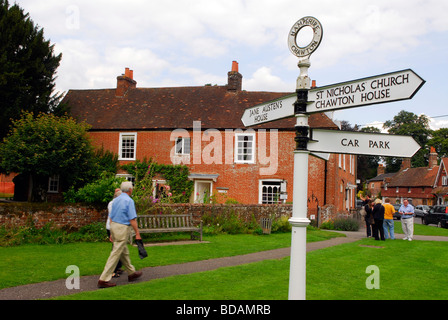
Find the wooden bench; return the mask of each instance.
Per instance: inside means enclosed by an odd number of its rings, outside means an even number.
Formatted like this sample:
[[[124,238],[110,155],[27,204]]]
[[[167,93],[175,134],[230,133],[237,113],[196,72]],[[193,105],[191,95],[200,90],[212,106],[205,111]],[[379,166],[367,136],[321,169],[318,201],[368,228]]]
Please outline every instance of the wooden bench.
[[[194,233],[199,233],[199,240],[202,241],[202,220],[199,227],[196,227],[193,223],[193,219],[192,214],[154,214],[152,215],[137,215],[137,223],[140,233],[156,233],[179,232],[191,232],[191,239],[194,239]]]

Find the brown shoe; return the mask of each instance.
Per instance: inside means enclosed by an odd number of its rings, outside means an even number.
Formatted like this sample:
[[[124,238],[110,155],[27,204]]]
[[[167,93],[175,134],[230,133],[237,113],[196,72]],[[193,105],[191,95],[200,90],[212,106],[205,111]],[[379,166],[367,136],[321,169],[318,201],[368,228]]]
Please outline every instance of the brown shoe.
[[[98,283],[98,288],[107,288],[117,286],[115,285],[117,284],[106,281],[99,280]]]
[[[142,274],[142,272],[141,271],[137,271],[132,274],[128,276],[128,281],[131,282],[135,280],[141,276]]]

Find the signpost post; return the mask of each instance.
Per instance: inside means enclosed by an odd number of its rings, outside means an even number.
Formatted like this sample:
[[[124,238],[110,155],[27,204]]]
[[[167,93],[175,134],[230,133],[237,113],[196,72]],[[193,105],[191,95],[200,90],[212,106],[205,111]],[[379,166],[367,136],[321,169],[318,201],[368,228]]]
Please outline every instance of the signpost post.
[[[309,138],[309,129],[308,120],[309,116],[306,112],[308,96],[308,92],[310,88],[310,80],[308,76],[308,70],[311,65],[309,59],[310,55],[316,50],[321,41],[323,32],[322,27],[319,21],[312,17],[304,17],[294,24],[288,36],[288,42],[291,52],[299,58],[298,66],[300,70],[300,74],[297,80],[296,91],[297,99],[294,105],[294,114],[296,118],[296,135],[295,139],[296,145],[294,152],[293,196],[293,207],[292,216],[289,220],[292,226],[292,232],[290,262],[289,300],[305,300],[306,296],[306,233],[307,227],[310,221],[307,217],[308,172],[309,151],[307,149],[307,145]],[[313,40],[307,47],[303,48],[297,45],[297,36],[301,29],[307,26],[313,28]]]
[[[300,74],[297,80],[296,93],[246,109],[241,120],[246,127],[295,116],[296,120],[295,129],[296,129],[294,157],[293,202],[293,209],[292,216],[289,220],[292,226],[289,293],[289,300],[304,300],[306,296],[306,228],[310,221],[307,217],[308,171],[308,160],[310,152],[325,159],[328,153],[339,153],[406,157],[410,157],[421,148],[412,137],[333,130],[310,129],[308,123],[309,114],[320,112],[324,112],[407,99],[411,99],[426,82],[410,69],[390,73],[323,87],[310,89],[310,80],[308,76],[308,71],[310,64],[309,57],[317,48],[322,40],[323,30],[319,21],[313,17],[304,17],[293,25],[288,36],[288,45],[292,53],[299,58],[298,66],[300,70]],[[303,27],[311,27],[313,31],[313,40],[305,47],[300,47],[297,43],[297,35]]]

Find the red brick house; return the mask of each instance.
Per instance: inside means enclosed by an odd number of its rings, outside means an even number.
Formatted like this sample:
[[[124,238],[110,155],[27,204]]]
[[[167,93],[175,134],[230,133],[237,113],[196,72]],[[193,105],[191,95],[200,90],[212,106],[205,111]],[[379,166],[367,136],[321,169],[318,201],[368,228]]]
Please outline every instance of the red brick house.
[[[434,187],[439,170],[437,163],[438,156],[434,148],[431,148],[428,167],[410,168],[410,158],[403,159],[402,166],[399,172],[398,172],[391,177],[386,179],[381,194],[383,198],[389,197],[392,203],[400,203],[405,199],[411,199],[413,205],[435,205]]]
[[[391,177],[392,177],[397,173],[385,173],[385,167],[383,164],[379,164],[377,170],[377,176],[373,178],[366,181],[367,186],[367,190],[370,192],[371,198],[378,197],[380,197],[382,193],[383,189],[386,184],[390,182]]]
[[[434,202],[433,204],[444,204],[448,203],[448,158],[442,158],[439,167],[433,188]]]
[[[290,93],[272,92],[258,92],[242,90],[242,76],[238,71],[238,65],[235,61],[228,75],[228,85],[219,86],[152,88],[137,88],[132,71],[127,68],[125,74],[117,77],[117,87],[110,89],[88,90],[69,90],[63,101],[69,105],[73,117],[92,126],[90,132],[94,145],[118,153],[120,162],[126,163],[145,158],[166,164],[184,164],[189,167],[190,177],[194,182],[194,191],[190,202],[208,201],[210,195],[214,195],[219,203],[231,199],[247,204],[292,202],[293,174],[294,127],[295,119],[285,119],[257,126],[250,129],[244,127],[240,117],[246,108],[281,97]],[[351,155],[331,155],[329,162],[313,156],[309,157],[309,207],[333,204],[339,211],[354,207],[356,172],[356,157]],[[324,113],[310,115],[309,123],[312,128],[339,129]]]

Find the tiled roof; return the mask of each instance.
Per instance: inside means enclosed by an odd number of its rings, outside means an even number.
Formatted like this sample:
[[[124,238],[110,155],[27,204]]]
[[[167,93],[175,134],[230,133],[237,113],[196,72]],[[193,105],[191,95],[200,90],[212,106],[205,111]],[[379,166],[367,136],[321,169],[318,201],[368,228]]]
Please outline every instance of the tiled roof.
[[[432,192],[433,194],[440,195],[447,195],[448,193],[448,187],[440,186],[435,188],[434,188]]]
[[[144,88],[130,88],[123,97],[116,97],[116,89],[84,90],[69,90],[62,102],[70,106],[72,116],[81,121],[85,121],[92,126],[92,130],[153,130],[182,128],[190,130],[193,126],[193,121],[201,121],[201,128],[231,129],[244,128],[241,117],[246,108],[282,97],[291,93],[242,91],[230,92],[226,86],[204,86],[198,87]],[[310,127],[319,128],[338,129],[336,125],[323,113],[310,115],[309,122]],[[264,128],[268,129],[273,128],[294,130],[295,118],[289,118],[253,127],[255,129]]]
[[[375,177],[368,180],[367,179],[367,183],[374,181],[383,181],[387,178],[391,178],[397,173],[384,173],[386,174],[381,174]]]
[[[427,167],[410,168],[400,171],[394,176],[392,177],[388,187],[433,187],[434,183],[439,167],[437,165],[431,169]]]

